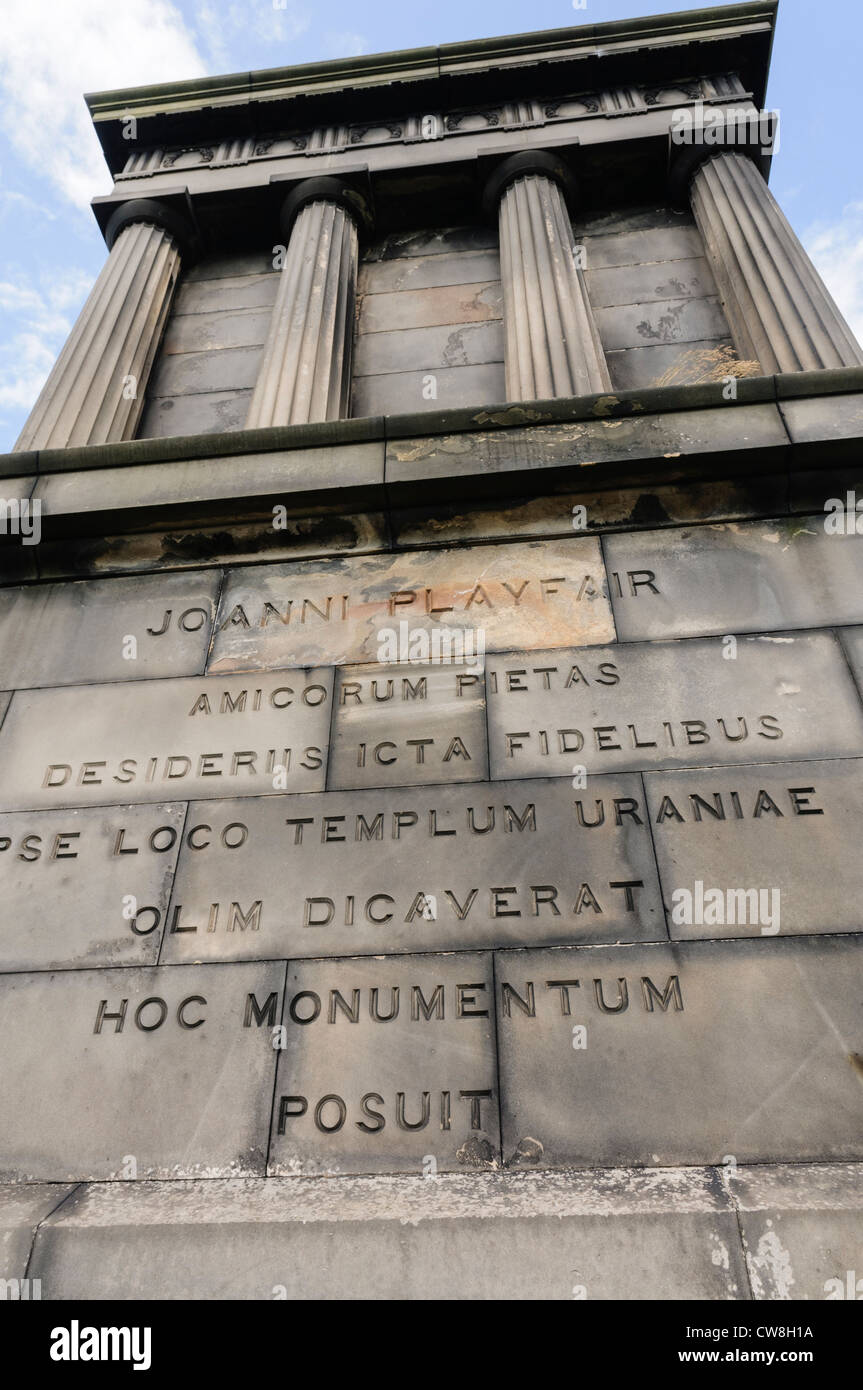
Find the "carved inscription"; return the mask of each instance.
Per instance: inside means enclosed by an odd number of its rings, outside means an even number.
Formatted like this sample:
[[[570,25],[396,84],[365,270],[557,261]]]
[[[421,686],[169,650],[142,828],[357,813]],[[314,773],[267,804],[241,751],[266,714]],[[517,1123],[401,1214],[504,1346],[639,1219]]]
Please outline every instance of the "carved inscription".
[[[438,957],[417,955],[400,960],[311,961],[289,966],[284,1016],[284,1048],[279,1054],[269,1171],[278,1174],[403,1171],[421,1174],[429,1159],[437,1172],[497,1166],[499,1147],[491,955],[462,953]]]
[[[667,531],[639,532],[608,536],[604,542],[611,595],[618,635],[622,640],[729,633],[758,630],[802,628],[863,621],[863,535],[829,534],[824,515],[695,527]]]
[[[334,566],[310,562],[235,570],[229,575],[219,611],[210,671],[230,671],[321,663],[366,662],[381,659],[381,632],[406,621],[412,633],[433,634],[441,629],[482,631],[483,650],[499,650],[517,645],[593,644],[615,637],[598,542],[595,538],[574,538],[512,545],[465,547],[453,550],[409,552],[395,556],[351,557]]]
[[[0,735],[5,772],[0,800],[3,809],[163,800],[167,796],[254,795],[280,790],[317,790],[324,785],[333,670],[262,674],[250,680],[212,678],[16,693]]]
[[[645,778],[649,814],[672,938],[860,931],[858,830],[863,820],[863,761],[855,759],[668,773],[649,773]],[[674,909],[674,895],[684,891],[697,897],[714,890],[749,894],[746,916],[729,921],[726,911],[703,911],[700,921]],[[782,910],[767,925],[748,910],[753,894],[773,893]]]
[[[640,779],[628,775],[596,779],[589,793],[573,791],[563,779],[487,787],[313,795],[191,805],[187,819],[161,961],[320,956],[538,943],[663,939],[665,931]]]
[[[4,1135],[0,1172],[4,1181],[259,1176],[264,1172],[275,1063],[270,1038],[263,1029],[243,1027],[247,997],[282,999],[284,964],[237,963],[230,967],[198,966],[80,970],[0,975],[0,1046],[4,1060],[0,1082],[0,1131]]]
[[[730,1149],[740,1162],[853,1158],[863,1154],[858,1080],[848,1054],[863,1045],[859,1005],[846,980],[859,977],[863,948],[861,938],[832,936],[614,947],[562,947],[544,951],[505,952],[498,955],[498,1028],[504,1161],[513,1166],[719,1164]]]
[[[185,814],[184,804],[166,805],[0,814],[0,968],[8,970],[46,969],[90,965],[156,964]]]
[[[485,697],[482,671],[468,671],[454,665],[374,665],[337,669],[328,787],[335,789],[480,781],[487,776],[488,766],[485,721]]]
[[[732,660],[719,638],[673,643],[627,644],[585,652],[575,650],[491,656],[486,666],[492,777],[571,775],[575,766],[591,771],[764,761],[805,756],[835,756],[863,754],[863,712],[833,634],[817,633],[781,638],[753,637],[737,639]]]
[[[18,689],[111,680],[130,681],[147,678],[192,675],[203,670],[212,629],[220,577],[217,571],[90,580],[4,589],[0,595],[0,670],[5,684]]]

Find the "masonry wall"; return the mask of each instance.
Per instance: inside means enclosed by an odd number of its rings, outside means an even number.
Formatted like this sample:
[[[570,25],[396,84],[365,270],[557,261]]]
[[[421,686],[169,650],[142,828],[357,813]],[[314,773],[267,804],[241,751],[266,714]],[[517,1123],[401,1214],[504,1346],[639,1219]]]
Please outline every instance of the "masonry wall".
[[[158,357],[149,382],[144,410],[138,431],[139,438],[227,431],[243,429],[270,321],[278,283],[271,252],[263,251],[244,255],[209,256],[184,273],[175,296]]]
[[[352,414],[359,416],[468,405],[505,400],[500,263],[495,230],[485,227],[463,227],[390,236],[370,246],[363,258],[360,273]]]
[[[496,230],[485,225],[389,234],[363,250],[358,283],[351,414],[366,416],[491,403],[505,400],[502,292]],[[693,218],[657,207],[594,214],[574,224],[575,238],[584,251],[586,283],[615,389],[716,379],[739,361]],[[138,438],[238,430],[244,426],[275,298],[278,280],[269,251],[205,259],[182,276],[150,383]]]

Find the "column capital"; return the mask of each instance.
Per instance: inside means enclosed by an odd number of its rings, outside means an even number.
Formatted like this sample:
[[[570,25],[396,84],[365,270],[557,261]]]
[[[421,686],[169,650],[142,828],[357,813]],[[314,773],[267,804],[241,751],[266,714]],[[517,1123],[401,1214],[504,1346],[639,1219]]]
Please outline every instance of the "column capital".
[[[332,203],[344,209],[352,219],[360,233],[366,237],[373,231],[373,220],[370,199],[351,182],[335,176],[324,175],[311,177],[293,185],[284,198],[280,212],[280,230],[287,243],[295,220],[302,208],[313,202],[324,201]]]
[[[114,210],[105,227],[105,239],[110,251],[123,230],[136,223],[142,223],[158,227],[174,239],[186,262],[196,257],[200,249],[200,236],[190,220],[176,207],[158,199],[132,199],[122,204]]]
[[[774,113],[740,112],[740,119],[716,121],[713,125],[703,121],[690,127],[685,139],[677,140],[673,131],[669,133],[668,184],[669,203],[675,211],[688,210],[690,192],[693,179],[703,165],[723,155],[740,154],[752,160],[766,182],[778,129],[778,116]]]
[[[487,216],[492,217],[496,214],[500,200],[511,183],[520,178],[532,175],[543,176],[553,181],[562,191],[570,214],[575,211],[577,188],[575,177],[568,165],[558,156],[542,149],[521,151],[502,160],[487,177],[482,195],[483,206]]]
[[[701,236],[738,353],[744,360],[756,360],[765,374],[857,366],[863,363],[863,352],[756,166],[744,151],[727,148],[700,164],[690,186],[692,212]]]

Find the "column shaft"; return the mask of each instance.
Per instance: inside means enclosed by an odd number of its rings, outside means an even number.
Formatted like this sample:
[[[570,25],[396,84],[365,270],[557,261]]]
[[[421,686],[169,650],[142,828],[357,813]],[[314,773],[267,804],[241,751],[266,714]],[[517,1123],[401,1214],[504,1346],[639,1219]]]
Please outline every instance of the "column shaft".
[[[554,180],[542,174],[526,174],[505,187],[498,210],[504,309],[506,393],[509,400],[525,400],[587,394],[611,389],[610,377],[580,268],[577,263],[573,235],[562,191]]]
[[[358,260],[358,231],[350,214],[336,202],[321,199],[302,206],[292,226],[270,328],[246,424],[247,428],[328,420],[348,415]]]
[[[105,264],[45,384],[15,446],[15,451],[69,447],[119,441],[133,437],[142,411],[147,381],[166,321],[180,267],[180,252],[174,239],[163,229],[141,221],[126,226],[118,235]]]
[[[863,352],[753,161],[740,153],[721,153],[700,166],[692,180],[690,195],[693,212],[704,242],[738,352],[744,359],[756,359],[766,374],[863,365]]]

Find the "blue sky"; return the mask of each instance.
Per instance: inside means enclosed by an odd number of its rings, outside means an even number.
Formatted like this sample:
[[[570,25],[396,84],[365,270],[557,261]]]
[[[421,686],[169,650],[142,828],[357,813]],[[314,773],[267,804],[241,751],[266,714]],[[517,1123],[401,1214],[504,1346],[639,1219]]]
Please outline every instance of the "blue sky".
[[[657,0],[590,0],[578,10],[567,0],[440,0],[416,5],[393,0],[360,6],[343,0],[129,0],[0,0],[3,39],[0,48],[0,453],[10,449],[106,255],[89,206],[89,198],[112,187],[81,96],[88,91],[431,44],[690,9],[694,4]],[[781,0],[767,105],[782,112],[781,147],[774,161],[771,186],[859,337],[863,338],[863,163],[856,145],[863,24],[862,0]]]

